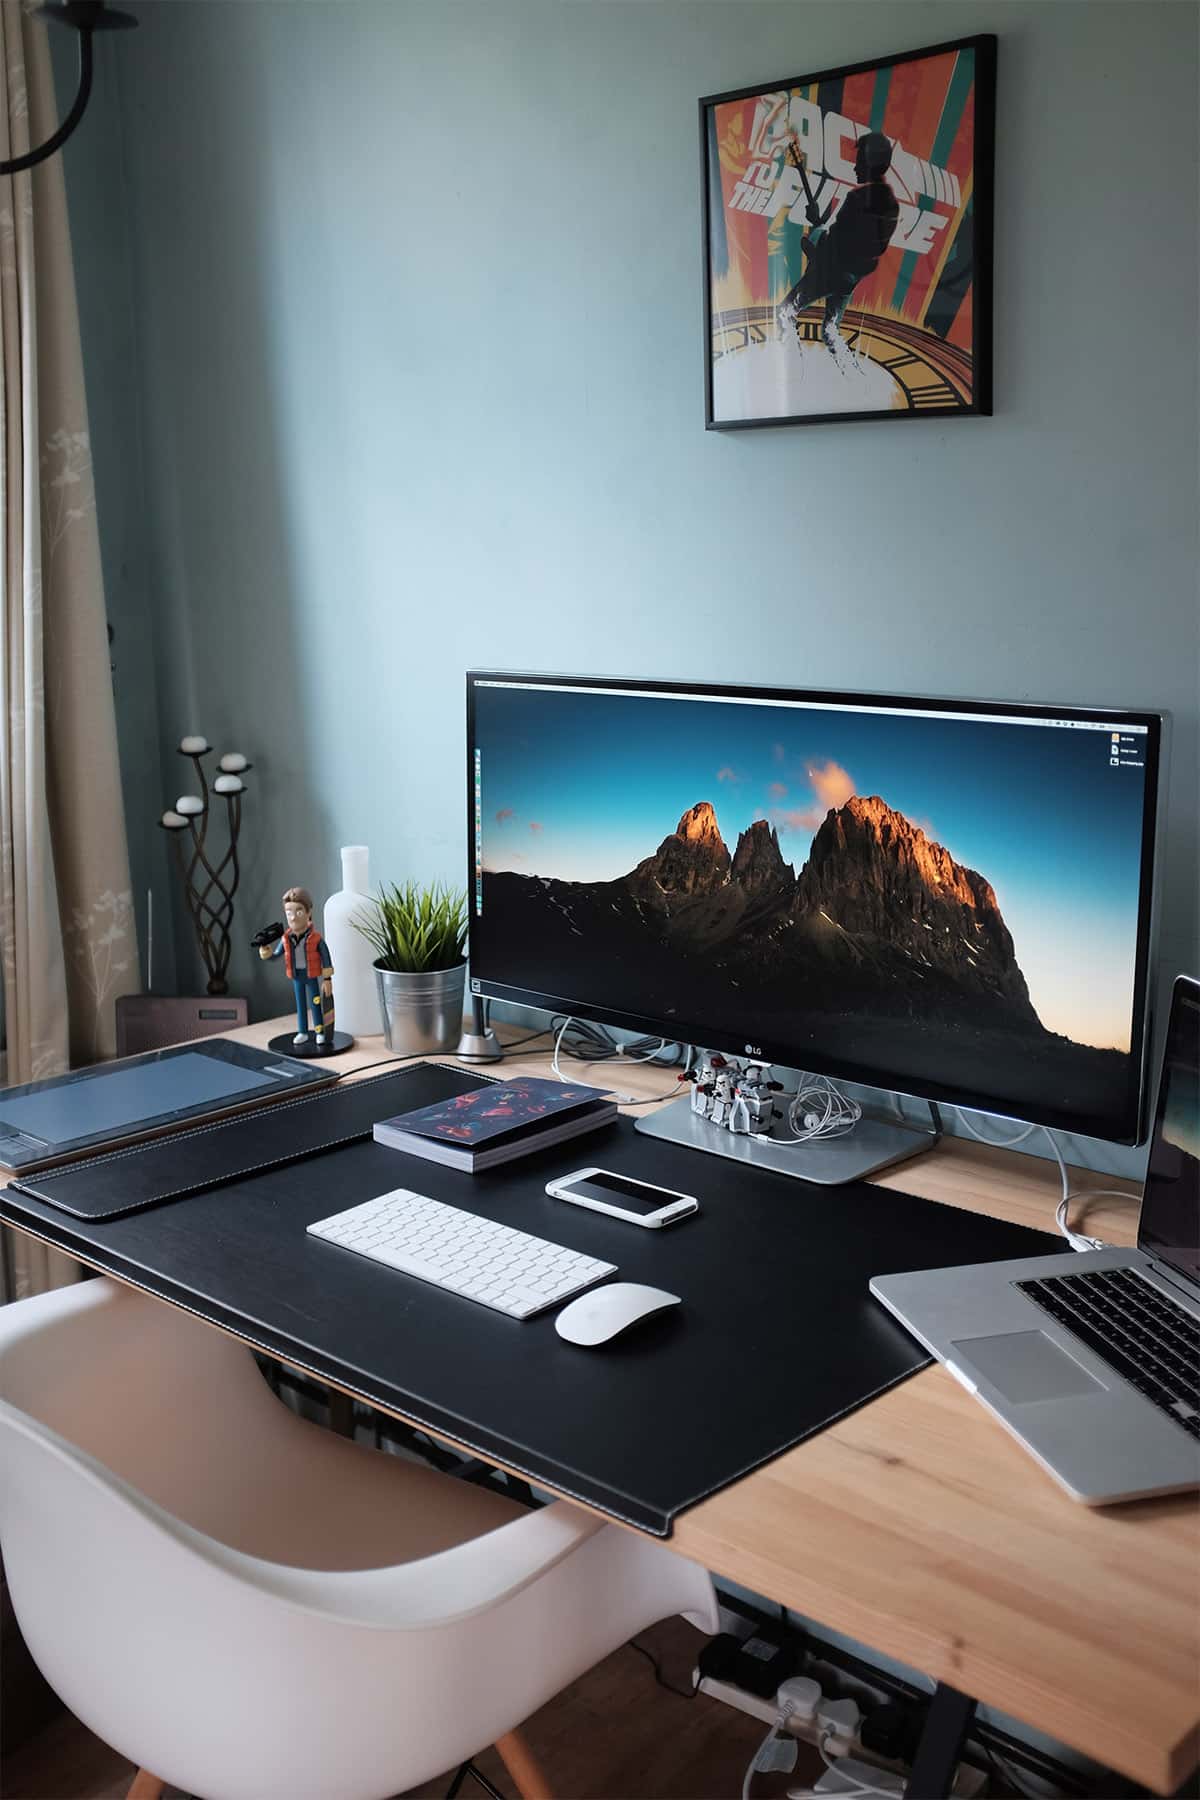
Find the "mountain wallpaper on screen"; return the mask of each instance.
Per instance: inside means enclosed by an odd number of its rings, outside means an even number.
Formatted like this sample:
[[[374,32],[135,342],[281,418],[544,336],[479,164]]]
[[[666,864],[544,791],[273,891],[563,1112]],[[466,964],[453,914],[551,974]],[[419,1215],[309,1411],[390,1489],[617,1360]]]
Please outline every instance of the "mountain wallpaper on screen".
[[[710,800],[700,800],[629,873],[610,880],[572,881],[500,870],[484,873],[485,919],[519,964],[540,970],[545,993],[578,994],[581,956],[595,1000],[635,1008],[646,1017],[702,1023],[813,1048],[868,1069],[895,1065],[944,1084],[952,1070],[960,1087],[1092,1112],[1107,1092],[1120,1098],[1129,1060],[1123,1052],[1079,1044],[1041,1025],[993,888],[985,874],[965,867],[883,797],[853,795],[823,817],[799,872],[783,857],[776,828],[761,818],[740,833],[731,854]]]

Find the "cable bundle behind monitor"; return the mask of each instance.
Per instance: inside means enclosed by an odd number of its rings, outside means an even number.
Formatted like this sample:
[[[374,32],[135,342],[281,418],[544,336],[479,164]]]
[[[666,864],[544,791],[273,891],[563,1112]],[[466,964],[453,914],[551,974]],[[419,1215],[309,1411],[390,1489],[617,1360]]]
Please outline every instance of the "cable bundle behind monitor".
[[[553,1070],[558,1079],[564,1079],[560,1065],[561,1056],[591,1064],[610,1062],[635,1062],[667,1067],[683,1064],[690,1067],[692,1053],[690,1047],[664,1038],[641,1037],[622,1044],[608,1030],[592,1021],[572,1016],[557,1015],[551,1019],[550,1029],[555,1035]]]

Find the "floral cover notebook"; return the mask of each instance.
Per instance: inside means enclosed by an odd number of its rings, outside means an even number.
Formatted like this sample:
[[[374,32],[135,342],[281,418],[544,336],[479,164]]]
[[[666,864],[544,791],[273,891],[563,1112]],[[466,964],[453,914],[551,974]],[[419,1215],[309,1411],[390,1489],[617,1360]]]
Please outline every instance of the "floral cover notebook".
[[[617,1116],[617,1106],[608,1093],[593,1087],[524,1076],[507,1083],[491,1084],[439,1103],[379,1121],[373,1128],[376,1140],[391,1147],[477,1170],[595,1128]]]
[[[583,1105],[609,1098],[605,1092],[592,1087],[530,1077],[480,1088],[438,1104],[391,1117],[383,1123],[397,1131],[433,1137],[455,1144],[478,1146],[498,1136],[572,1110]]]

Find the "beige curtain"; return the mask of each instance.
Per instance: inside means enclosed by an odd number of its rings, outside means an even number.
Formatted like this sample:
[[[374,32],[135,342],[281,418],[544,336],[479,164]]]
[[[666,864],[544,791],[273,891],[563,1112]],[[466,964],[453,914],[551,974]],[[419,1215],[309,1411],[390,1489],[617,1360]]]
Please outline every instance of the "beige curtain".
[[[0,919],[7,1084],[26,1082],[114,1053],[114,999],[139,984],[80,342],[61,153],[31,171],[0,179],[0,695],[4,710],[0,754]],[[51,134],[57,121],[45,27],[16,0],[0,0],[0,157],[19,155]],[[73,1278],[78,1266],[6,1230],[9,1299]]]

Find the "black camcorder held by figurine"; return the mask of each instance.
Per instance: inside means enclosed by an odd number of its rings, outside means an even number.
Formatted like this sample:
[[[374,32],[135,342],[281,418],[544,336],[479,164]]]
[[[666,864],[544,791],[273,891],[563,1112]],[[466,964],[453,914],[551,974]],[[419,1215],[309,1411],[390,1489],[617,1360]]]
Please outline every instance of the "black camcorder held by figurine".
[[[285,927],[283,923],[276,921],[259,930],[250,941],[252,948],[261,949],[275,943],[284,935]]]

